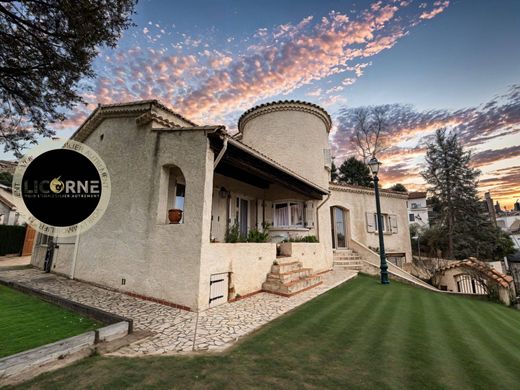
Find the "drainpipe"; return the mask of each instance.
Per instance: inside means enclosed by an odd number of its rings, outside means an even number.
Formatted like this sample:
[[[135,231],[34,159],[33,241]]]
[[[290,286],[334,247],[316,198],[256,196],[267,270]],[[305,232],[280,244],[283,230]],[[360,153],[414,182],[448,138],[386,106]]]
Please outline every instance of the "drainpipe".
[[[319,242],[321,239],[319,229],[319,210],[329,199],[331,195],[331,194],[330,190],[325,200],[318,205],[316,209],[316,231]]]
[[[214,168],[215,170],[217,166],[220,161],[224,155],[225,151],[226,153],[228,143],[228,139],[226,136],[223,141],[223,148],[222,148],[214,162]]]
[[[76,236],[74,249],[72,263],[71,271],[70,275],[70,279],[74,279],[76,263],[77,255],[78,255],[79,239],[80,234],[78,231],[78,233]]]

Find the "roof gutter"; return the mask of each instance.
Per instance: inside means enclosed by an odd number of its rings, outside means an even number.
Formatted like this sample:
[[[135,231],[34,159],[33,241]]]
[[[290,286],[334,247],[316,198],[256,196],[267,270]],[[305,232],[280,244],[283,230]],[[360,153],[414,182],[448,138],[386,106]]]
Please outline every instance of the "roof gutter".
[[[319,215],[319,209],[330,199],[331,195],[332,192],[330,190],[326,198],[317,206],[316,211],[316,235],[318,238],[318,240],[320,240],[320,236],[319,221],[320,220]]]
[[[228,143],[228,137],[224,137],[223,142],[223,147],[217,156],[214,162],[214,171],[224,155],[227,149]]]

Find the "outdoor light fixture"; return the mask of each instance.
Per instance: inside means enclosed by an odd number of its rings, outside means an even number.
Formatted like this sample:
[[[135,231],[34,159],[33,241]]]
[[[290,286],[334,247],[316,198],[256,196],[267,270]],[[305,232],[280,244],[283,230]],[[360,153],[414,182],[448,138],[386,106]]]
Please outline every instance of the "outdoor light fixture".
[[[377,175],[379,171],[379,168],[381,164],[374,155],[367,164],[370,170],[373,175]]]
[[[374,177],[374,186],[376,202],[377,220],[377,224],[379,240],[380,265],[381,275],[381,284],[389,284],[388,273],[388,266],[386,260],[383,232],[382,226],[383,226],[380,202],[379,188],[378,184],[379,180],[377,175],[381,164],[374,155],[367,164]]]
[[[227,198],[228,192],[225,188],[226,187],[221,187],[219,191],[219,195],[221,199],[223,199]]]

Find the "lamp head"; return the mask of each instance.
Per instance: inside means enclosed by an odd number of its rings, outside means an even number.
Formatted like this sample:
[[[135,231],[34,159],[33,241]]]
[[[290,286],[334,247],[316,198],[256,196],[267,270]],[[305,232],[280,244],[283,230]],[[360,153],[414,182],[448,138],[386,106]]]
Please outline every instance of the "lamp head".
[[[374,155],[367,164],[370,170],[373,175],[377,175],[378,174],[381,163],[381,161],[380,163]]]

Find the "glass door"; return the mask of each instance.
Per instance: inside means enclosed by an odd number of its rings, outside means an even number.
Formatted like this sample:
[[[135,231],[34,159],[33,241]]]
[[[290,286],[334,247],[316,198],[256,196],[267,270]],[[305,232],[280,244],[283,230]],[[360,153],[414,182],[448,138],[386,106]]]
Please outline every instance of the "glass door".
[[[333,248],[347,248],[346,237],[346,221],[345,214],[344,210],[338,207],[333,207],[332,215],[333,219],[332,223],[333,227]]]
[[[247,237],[248,231],[248,220],[249,208],[249,204],[248,200],[242,199],[240,197],[239,204],[239,225],[240,233],[243,237]]]

